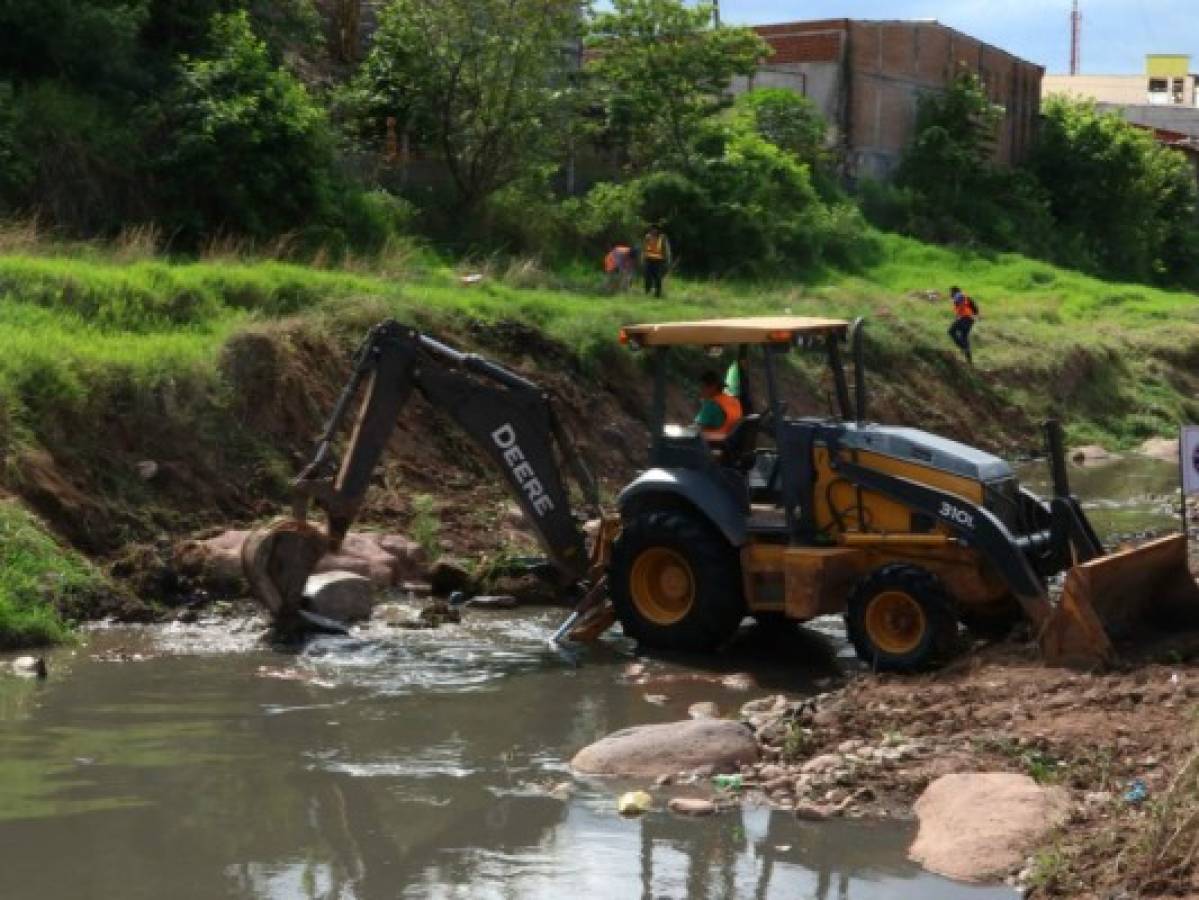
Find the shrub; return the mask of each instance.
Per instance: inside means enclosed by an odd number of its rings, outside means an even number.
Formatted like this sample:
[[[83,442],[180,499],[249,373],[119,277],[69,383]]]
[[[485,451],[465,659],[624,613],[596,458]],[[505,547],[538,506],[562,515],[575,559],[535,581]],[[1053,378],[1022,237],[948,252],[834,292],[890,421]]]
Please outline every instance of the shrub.
[[[1183,154],[1158,146],[1149,134],[1125,122],[1119,115],[1101,113],[1094,104],[1058,97],[1049,99],[1044,110],[1045,120],[1031,168],[1047,192],[1054,218],[1082,259],[1109,276],[1199,283],[1196,259],[1199,248],[1199,221],[1196,217],[1197,187]]]
[[[539,172],[495,192],[487,200],[472,238],[488,248],[510,254],[533,255],[543,259],[558,259],[581,250],[577,225],[570,220],[569,207],[556,200],[549,185],[548,173]]]
[[[202,235],[226,232],[262,237],[317,225],[333,214],[331,178],[332,154],[324,113],[295,78],[271,63],[265,44],[253,35],[248,16],[243,12],[213,18],[213,56],[182,59],[179,87],[161,110],[164,147],[153,167],[161,185],[165,224],[187,243],[196,244]]]
[[[0,171],[0,199],[9,210],[40,214],[62,231],[80,235],[115,232],[123,221],[144,212],[144,190],[137,180],[137,167],[142,156],[136,131],[122,111],[105,100],[59,81],[40,81],[10,92],[11,105],[0,116],[0,161],[4,158],[6,144],[13,160]]]

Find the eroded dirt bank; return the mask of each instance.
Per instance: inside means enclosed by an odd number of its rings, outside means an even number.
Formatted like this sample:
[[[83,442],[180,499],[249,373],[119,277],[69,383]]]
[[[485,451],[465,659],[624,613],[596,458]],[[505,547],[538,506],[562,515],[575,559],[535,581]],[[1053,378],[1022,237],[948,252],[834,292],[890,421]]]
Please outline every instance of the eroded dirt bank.
[[[232,336],[222,351],[216,378],[174,379],[151,391],[113,378],[80,402],[38,411],[37,425],[19,442],[6,442],[7,486],[46,519],[70,544],[95,556],[112,557],[130,544],[258,519],[281,510],[287,483],[311,453],[312,443],[349,374],[351,353],[375,317],[368,311],[336,321],[296,319],[258,326]],[[512,321],[489,324],[457,320],[428,328],[441,339],[508,365],[545,386],[609,492],[616,490],[643,462],[647,438],[644,422],[649,403],[649,382],[641,359],[615,343],[587,359],[532,327]],[[489,466],[448,420],[416,398],[403,416],[376,481],[365,516],[404,530],[414,495],[432,493],[445,522],[442,538],[465,549],[488,545],[490,502],[501,497]],[[1004,453],[1030,452],[1039,445],[1037,423],[987,385],[944,376],[958,366],[949,352],[911,359],[900,369],[881,356],[871,380],[872,412],[883,421],[921,426]],[[796,414],[827,412],[829,387],[814,357],[784,379],[788,410]],[[669,408],[682,421],[693,415],[695,379],[711,362],[698,353],[680,362]]]

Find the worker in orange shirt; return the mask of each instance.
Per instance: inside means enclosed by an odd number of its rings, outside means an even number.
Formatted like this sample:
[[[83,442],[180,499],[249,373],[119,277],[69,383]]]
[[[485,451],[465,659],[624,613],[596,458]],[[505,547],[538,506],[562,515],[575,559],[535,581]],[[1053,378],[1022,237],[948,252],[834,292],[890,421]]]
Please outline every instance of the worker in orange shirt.
[[[700,428],[704,438],[710,441],[722,441],[744,415],[740,401],[728,392],[721,378],[713,371],[708,371],[701,376],[700,383],[701,405],[694,422]]]
[[[616,244],[604,258],[605,286],[609,293],[627,292],[631,286],[632,280],[636,265],[635,254],[632,247],[622,244]]]
[[[948,334],[954,342],[962,351],[968,363],[972,365],[972,354],[970,344],[970,333],[979,314],[978,304],[958,287],[954,285],[951,289],[951,297],[953,304],[955,316],[955,320],[948,330]]]

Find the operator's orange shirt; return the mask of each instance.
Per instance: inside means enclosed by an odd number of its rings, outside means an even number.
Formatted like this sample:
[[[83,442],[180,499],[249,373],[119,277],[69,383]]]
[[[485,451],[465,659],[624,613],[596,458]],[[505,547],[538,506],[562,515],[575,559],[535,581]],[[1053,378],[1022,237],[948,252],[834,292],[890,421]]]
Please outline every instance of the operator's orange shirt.
[[[725,392],[721,392],[713,398],[714,402],[719,405],[724,413],[724,422],[717,428],[703,429],[703,436],[710,440],[721,440],[726,437],[736,424],[743,416],[743,409],[739,399]]]

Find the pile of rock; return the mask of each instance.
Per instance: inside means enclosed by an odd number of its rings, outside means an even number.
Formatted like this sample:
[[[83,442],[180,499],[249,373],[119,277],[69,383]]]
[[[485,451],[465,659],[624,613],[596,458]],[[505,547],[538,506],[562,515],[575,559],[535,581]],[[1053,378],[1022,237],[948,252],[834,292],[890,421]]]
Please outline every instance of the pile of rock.
[[[876,745],[861,739],[849,739],[824,752],[814,752],[820,744],[817,734],[822,707],[831,696],[827,694],[792,702],[782,695],[750,701],[741,708],[742,719],[754,730],[762,761],[741,768],[744,788],[759,791],[771,805],[784,809],[792,809],[802,818],[821,819],[841,815],[887,815],[889,809],[873,788],[864,782],[874,782],[903,765],[927,755],[928,748],[920,741],[903,739],[897,735],[885,738]]]
[[[400,535],[365,532],[350,532],[338,552],[326,555],[317,566],[317,573],[348,572],[367,578],[377,588],[398,587],[410,582],[425,582],[428,577],[428,560],[422,547],[414,541]],[[187,573],[209,573],[214,576],[229,579],[240,579],[242,575],[241,551],[249,532],[242,530],[228,530],[207,538],[185,541],[175,548],[174,559],[177,569]]]

